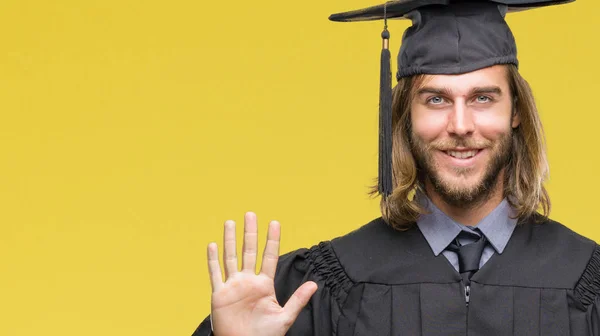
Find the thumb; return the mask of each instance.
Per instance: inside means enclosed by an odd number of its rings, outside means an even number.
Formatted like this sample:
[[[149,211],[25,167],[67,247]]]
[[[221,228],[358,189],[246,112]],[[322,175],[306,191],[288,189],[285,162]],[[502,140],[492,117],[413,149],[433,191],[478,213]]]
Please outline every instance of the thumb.
[[[299,287],[290,298],[287,302],[284,307],[284,312],[291,325],[295,321],[299,314],[302,309],[304,308],[318,288],[317,284],[312,281],[308,281]]]

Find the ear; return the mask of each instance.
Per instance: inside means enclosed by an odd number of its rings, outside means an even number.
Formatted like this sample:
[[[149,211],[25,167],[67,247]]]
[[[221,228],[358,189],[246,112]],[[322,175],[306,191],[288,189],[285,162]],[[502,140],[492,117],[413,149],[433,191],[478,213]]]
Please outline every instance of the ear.
[[[512,128],[517,128],[520,124],[521,121],[520,114],[517,108],[517,98],[515,97],[513,101],[513,103],[511,125]]]
[[[517,128],[520,124],[520,115],[515,109],[515,111],[512,116],[512,119],[511,124],[512,128]]]

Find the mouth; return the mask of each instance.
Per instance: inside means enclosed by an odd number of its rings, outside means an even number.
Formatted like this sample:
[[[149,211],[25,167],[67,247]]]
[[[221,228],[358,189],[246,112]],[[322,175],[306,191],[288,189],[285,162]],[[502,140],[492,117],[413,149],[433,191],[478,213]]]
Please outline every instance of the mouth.
[[[481,152],[482,149],[462,149],[458,150],[447,150],[443,151],[445,154],[454,158],[462,160],[466,160],[474,157]]]

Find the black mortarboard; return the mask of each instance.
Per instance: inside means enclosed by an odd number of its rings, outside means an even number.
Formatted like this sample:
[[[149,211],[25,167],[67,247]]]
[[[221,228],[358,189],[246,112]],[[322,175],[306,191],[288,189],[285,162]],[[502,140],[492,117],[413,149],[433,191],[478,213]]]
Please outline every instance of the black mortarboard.
[[[376,20],[381,19],[385,21],[383,34],[383,49],[381,54],[379,156],[379,192],[385,197],[390,195],[393,190],[392,177],[392,99],[389,42],[389,33],[387,29],[387,19],[412,19],[412,25],[404,33],[398,59],[397,81],[406,76],[421,74],[462,74],[498,64],[518,64],[516,44],[512,33],[504,19],[505,13],[571,2],[575,0],[499,0],[495,1],[483,0],[394,0],[381,5],[353,11],[330,15],[329,20],[345,22]]]

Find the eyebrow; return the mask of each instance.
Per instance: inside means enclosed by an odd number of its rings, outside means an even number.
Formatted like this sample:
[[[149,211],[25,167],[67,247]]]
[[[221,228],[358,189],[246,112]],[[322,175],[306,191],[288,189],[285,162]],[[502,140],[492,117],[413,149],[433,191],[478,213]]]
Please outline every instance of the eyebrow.
[[[485,87],[476,87],[471,90],[471,93],[474,94],[487,93],[491,93],[499,95],[502,95],[502,91],[500,87],[496,86],[489,86]]]
[[[416,95],[429,94],[437,94],[442,95],[451,96],[451,90],[445,87],[440,88],[432,87],[424,87],[417,90]],[[502,91],[500,87],[496,86],[487,86],[483,87],[475,87],[469,91],[470,95],[476,94],[480,94],[484,93],[502,95]]]
[[[450,96],[452,91],[447,88],[423,87],[419,89],[418,89],[416,93],[417,97],[418,95],[429,94],[434,94],[445,95]]]

